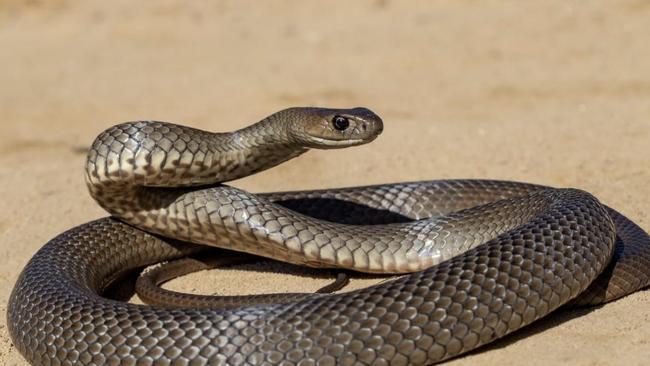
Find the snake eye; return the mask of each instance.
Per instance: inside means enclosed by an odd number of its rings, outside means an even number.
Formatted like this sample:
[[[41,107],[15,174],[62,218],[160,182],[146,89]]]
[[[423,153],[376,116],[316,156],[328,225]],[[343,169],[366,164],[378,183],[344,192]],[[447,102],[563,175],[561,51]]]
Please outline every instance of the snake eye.
[[[342,131],[346,130],[349,126],[349,122],[348,118],[341,116],[336,115],[338,116],[333,117],[332,121],[333,125],[337,130]]]

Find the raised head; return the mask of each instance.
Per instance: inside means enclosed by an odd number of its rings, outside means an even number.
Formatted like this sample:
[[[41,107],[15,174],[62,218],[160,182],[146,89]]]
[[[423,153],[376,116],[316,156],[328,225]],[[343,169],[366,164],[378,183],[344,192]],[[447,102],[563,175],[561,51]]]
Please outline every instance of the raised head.
[[[310,148],[328,149],[359,145],[373,141],[383,130],[383,123],[381,118],[367,108],[359,107],[348,109],[339,109],[308,107],[297,107],[281,111],[276,114],[286,121],[287,134],[294,141]]]

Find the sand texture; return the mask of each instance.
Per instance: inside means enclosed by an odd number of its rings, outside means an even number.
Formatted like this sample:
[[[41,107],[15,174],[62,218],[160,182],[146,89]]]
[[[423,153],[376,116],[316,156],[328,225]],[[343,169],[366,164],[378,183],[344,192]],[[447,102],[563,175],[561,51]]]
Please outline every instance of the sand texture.
[[[650,231],[650,3],[643,0],[617,1],[448,1],[399,3],[395,1],[321,2],[285,1],[148,2],[116,1],[0,1],[0,198],[0,365],[25,365],[8,336],[5,311],[8,297],[21,268],[46,241],[69,228],[106,215],[87,194],[82,172],[83,150],[101,130],[119,122],[142,119],[178,122],[213,131],[235,130],[287,106],[314,105],[338,107],[366,106],[384,118],[385,132],[372,144],[340,151],[312,151],[291,162],[232,184],[253,192],[306,189],[443,178],[487,178],[523,181],[588,190]],[[650,358],[650,291],[642,291],[596,309],[561,311],[482,350],[452,361],[449,365],[647,365]],[[173,288],[202,293],[241,293],[313,290],[328,280],[273,272],[286,267],[261,265],[189,275],[170,284]]]

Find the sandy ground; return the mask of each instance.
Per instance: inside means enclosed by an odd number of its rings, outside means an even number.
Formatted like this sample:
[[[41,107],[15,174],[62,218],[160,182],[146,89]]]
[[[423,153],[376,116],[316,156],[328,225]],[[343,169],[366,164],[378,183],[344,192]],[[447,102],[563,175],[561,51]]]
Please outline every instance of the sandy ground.
[[[439,178],[498,178],[586,189],[650,230],[650,46],[650,5],[645,1],[526,1],[457,1],[415,2],[404,8],[392,1],[326,2],[279,1],[261,2],[223,1],[185,5],[181,2],[34,1],[0,1],[0,194],[3,204],[0,231],[0,365],[25,364],[8,337],[5,316],[7,299],[21,268],[45,241],[73,226],[106,215],[86,193],[81,170],[84,155],[74,151],[88,145],[100,130],[126,120],[151,119],[180,122],[220,132],[244,126],[284,107],[300,105],[366,106],[383,116],[386,132],[373,144],[343,151],[315,151],[280,167],[233,183],[251,191],[290,190]],[[450,362],[455,365],[619,365],[642,365],[650,358],[650,291],[643,291],[597,309],[560,312],[481,351]],[[313,290],[326,281],[245,269],[195,274],[173,282],[172,287],[206,293],[221,291],[245,293],[279,290]]]

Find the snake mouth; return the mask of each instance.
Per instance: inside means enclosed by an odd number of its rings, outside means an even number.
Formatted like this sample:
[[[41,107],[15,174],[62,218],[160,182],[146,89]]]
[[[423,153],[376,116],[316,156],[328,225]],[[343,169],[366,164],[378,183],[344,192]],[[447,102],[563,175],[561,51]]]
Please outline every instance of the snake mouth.
[[[356,146],[368,143],[374,140],[376,136],[370,139],[344,139],[340,140],[315,137],[311,136],[309,139],[311,143],[313,143],[312,147],[320,149],[337,148],[353,146]]]

